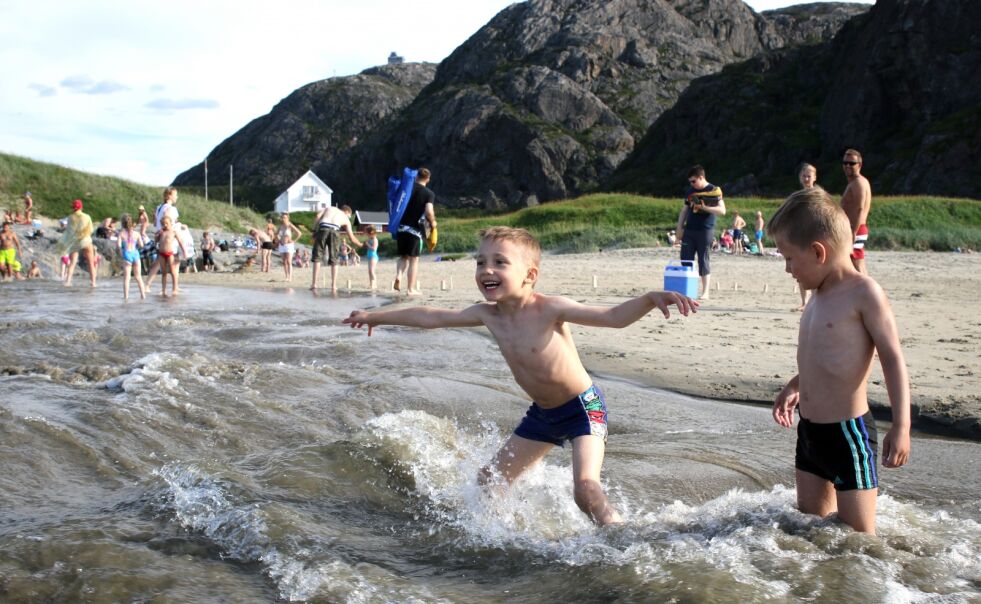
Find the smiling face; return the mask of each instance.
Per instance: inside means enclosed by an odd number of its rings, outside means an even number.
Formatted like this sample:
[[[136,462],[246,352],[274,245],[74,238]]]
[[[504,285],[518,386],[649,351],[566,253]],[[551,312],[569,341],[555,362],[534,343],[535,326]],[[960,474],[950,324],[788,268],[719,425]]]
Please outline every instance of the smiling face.
[[[842,159],[842,165],[845,176],[850,179],[859,176],[862,165],[861,157],[854,154],[846,152]]]
[[[487,239],[483,241],[478,251],[475,278],[478,287],[486,300],[497,301],[520,298],[531,294],[533,285],[537,279],[538,267],[530,263],[530,255],[524,247],[512,241]]]

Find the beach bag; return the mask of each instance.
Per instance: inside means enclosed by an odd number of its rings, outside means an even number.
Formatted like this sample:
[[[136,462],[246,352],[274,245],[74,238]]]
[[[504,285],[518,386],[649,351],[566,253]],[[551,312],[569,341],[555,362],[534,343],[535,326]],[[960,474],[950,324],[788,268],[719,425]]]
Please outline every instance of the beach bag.
[[[388,178],[387,195],[389,214],[389,223],[388,228],[394,240],[397,235],[397,231],[411,196],[418,171],[405,167],[400,178],[393,176]]]

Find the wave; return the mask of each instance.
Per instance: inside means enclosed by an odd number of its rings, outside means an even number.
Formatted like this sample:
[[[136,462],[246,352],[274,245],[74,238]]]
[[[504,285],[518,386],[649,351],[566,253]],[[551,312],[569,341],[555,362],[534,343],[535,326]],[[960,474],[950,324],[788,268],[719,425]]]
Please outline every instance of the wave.
[[[981,575],[981,526],[971,520],[951,518],[948,512],[935,512],[881,494],[879,498],[879,538],[860,534],[832,519],[821,519],[796,510],[794,489],[779,485],[767,490],[748,492],[736,489],[704,503],[688,504],[678,501],[646,511],[643,503],[618,500],[615,487],[611,499],[622,508],[627,521],[621,526],[595,528],[573,502],[570,468],[543,462],[528,472],[506,493],[494,496],[476,485],[477,470],[491,458],[505,438],[492,424],[468,431],[451,420],[416,411],[403,411],[371,419],[362,435],[364,452],[401,479],[398,483],[411,491],[431,525],[430,531],[451,539],[457,549],[476,553],[501,549],[572,567],[629,567],[641,583],[657,587],[658,598],[680,597],[687,600],[704,589],[687,584],[693,573],[706,572],[706,584],[725,585],[750,597],[798,597],[802,592],[838,589],[820,585],[840,575],[843,559],[855,565],[855,572],[875,579],[865,586],[872,601],[922,601],[940,593],[957,601],[976,593]]]

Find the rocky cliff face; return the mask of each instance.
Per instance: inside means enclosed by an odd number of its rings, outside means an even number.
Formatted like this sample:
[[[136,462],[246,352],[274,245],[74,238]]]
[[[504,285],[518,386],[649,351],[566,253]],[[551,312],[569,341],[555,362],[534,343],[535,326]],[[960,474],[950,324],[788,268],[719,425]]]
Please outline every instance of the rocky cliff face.
[[[867,11],[866,5],[808,5],[759,15],[740,0],[532,0],[507,7],[441,63],[433,78],[431,66],[382,67],[347,78],[335,78],[307,85],[218,146],[209,156],[209,168],[223,175],[234,157],[236,186],[264,187],[269,200],[309,168],[313,168],[344,201],[370,208],[383,207],[385,178],[405,165],[430,167],[439,202],[452,206],[515,207],[569,196],[594,189],[611,175],[651,124],[674,104],[691,81],[768,50],[828,39],[850,16]],[[175,178],[176,185],[203,185],[203,168],[198,165]]]
[[[865,162],[863,173],[871,179],[874,193],[928,193],[941,195],[981,197],[981,182],[975,177],[981,167],[981,89],[974,74],[981,68],[981,38],[975,25],[981,22],[981,2],[944,0],[879,0],[868,14],[847,23],[833,41],[812,47],[769,53],[693,83],[672,109],[658,120],[605,186],[612,189],[676,195],[684,181],[684,171],[694,162],[705,164],[714,183],[732,185],[730,193],[783,195],[797,187],[794,169],[801,160],[818,164],[820,182],[832,191],[845,186],[838,160],[847,146],[862,150]]]
[[[346,198],[380,205],[384,178],[403,165],[426,165],[434,171],[433,185],[442,204],[461,206],[515,207],[578,194],[603,182],[633,149],[636,139],[673,103],[692,80],[771,48],[780,48],[799,39],[822,39],[839,27],[843,14],[866,11],[864,6],[843,7],[829,20],[806,8],[770,16],[756,14],[740,0],[533,0],[506,8],[440,64],[435,80],[401,114],[388,132],[379,132],[345,159],[333,165],[332,181]]]
[[[246,187],[265,198],[254,201],[272,203],[272,199],[310,168],[319,173],[331,162],[342,156],[358,144],[359,139],[380,126],[412,101],[435,76],[436,64],[408,63],[371,68],[353,76],[331,78],[306,85],[283,99],[266,115],[254,120],[220,144],[208,155],[209,171],[223,180],[233,162],[236,185]],[[198,164],[177,176],[174,181],[175,186],[204,186],[203,164]]]

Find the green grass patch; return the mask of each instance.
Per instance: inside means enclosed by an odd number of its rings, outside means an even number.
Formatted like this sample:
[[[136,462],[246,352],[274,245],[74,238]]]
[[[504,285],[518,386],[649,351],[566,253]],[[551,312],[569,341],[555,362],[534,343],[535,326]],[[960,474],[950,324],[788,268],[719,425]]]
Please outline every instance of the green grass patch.
[[[8,154],[0,154],[0,207],[23,210],[22,194],[26,191],[31,191],[36,213],[52,218],[59,218],[70,214],[72,201],[77,198],[82,199],[85,212],[97,221],[110,216],[118,217],[125,212],[136,217],[139,205],[144,205],[150,216],[162,199],[163,187],[149,186],[118,178],[93,174]],[[248,209],[216,201],[206,201],[203,197],[179,191],[178,207],[181,221],[192,227],[201,228],[217,227],[226,231],[244,232],[251,226],[262,227],[265,223],[264,217]]]
[[[604,193],[589,195],[570,200],[553,202],[508,213],[475,215],[474,211],[437,211],[440,221],[440,243],[436,253],[472,253],[477,247],[479,229],[498,225],[526,228],[538,238],[544,249],[559,253],[590,252],[622,248],[666,246],[666,231],[676,226],[682,200],[647,197],[638,195]],[[869,220],[871,230],[870,249],[951,251],[957,248],[981,249],[981,202],[974,200],[916,196],[875,198]],[[728,214],[717,221],[717,232],[730,225],[734,212],[739,211],[752,229],[755,213],[760,210],[767,220],[782,203],[782,199],[728,198],[726,202]],[[773,242],[766,238],[765,242],[772,246]]]

